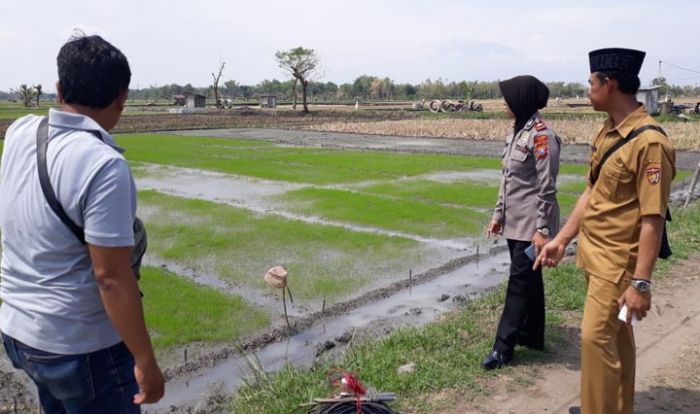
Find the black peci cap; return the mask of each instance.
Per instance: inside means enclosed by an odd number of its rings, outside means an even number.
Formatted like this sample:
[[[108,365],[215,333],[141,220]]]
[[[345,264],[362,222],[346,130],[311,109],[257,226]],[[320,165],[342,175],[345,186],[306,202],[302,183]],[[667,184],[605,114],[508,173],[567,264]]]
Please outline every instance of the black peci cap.
[[[645,52],[631,49],[617,48],[607,48],[591,51],[589,54],[590,72],[626,72],[634,75],[638,75],[646,54]]]

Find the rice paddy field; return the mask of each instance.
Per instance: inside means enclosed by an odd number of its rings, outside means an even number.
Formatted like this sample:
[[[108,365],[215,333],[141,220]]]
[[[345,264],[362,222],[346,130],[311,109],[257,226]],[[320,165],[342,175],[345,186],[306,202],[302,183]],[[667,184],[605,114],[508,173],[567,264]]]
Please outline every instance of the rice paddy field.
[[[140,133],[115,135],[119,144],[125,148],[139,187],[139,213],[149,228],[149,250],[143,285],[147,315],[157,348],[166,353],[190,343],[215,343],[243,338],[282,323],[280,294],[265,284],[261,276],[273,265],[283,265],[290,271],[290,287],[296,301],[289,308],[292,318],[303,317],[321,308],[359,296],[368,291],[474,253],[477,246],[489,244],[482,235],[497,196],[501,162],[497,158],[290,146],[262,140]],[[507,119],[461,119],[425,117],[426,119],[328,124],[327,129],[384,134],[453,136],[451,131],[470,131],[454,137],[471,138],[476,124],[484,128],[486,136],[506,134]],[[584,185],[585,164],[562,164],[558,197],[564,216],[569,213]],[[570,127],[589,130],[600,121],[599,116],[566,121],[590,124]],[[565,120],[559,120],[560,131],[565,131]]]
[[[479,245],[486,252],[494,243],[482,236],[497,196],[500,177],[500,159],[459,155],[344,149],[297,146],[261,139],[207,137],[206,130],[195,136],[139,133],[114,135],[130,163],[139,189],[139,214],[149,230],[149,247],[141,282],[146,318],[155,346],[167,373],[180,372],[183,366],[182,351],[190,350],[190,358],[200,358],[284,326],[281,291],[269,287],[261,277],[271,266],[284,265],[289,272],[289,284],[294,301],[286,300],[290,320],[301,320],[334,305],[346,303],[373,291],[474,254]],[[570,212],[584,185],[585,164],[561,164],[557,195],[565,217]],[[430,122],[457,122],[437,119]]]
[[[500,163],[498,159],[451,155],[394,153],[383,151],[359,151],[287,146],[264,141],[155,134],[119,134],[116,141],[125,148],[139,186],[139,213],[149,228],[149,252],[144,287],[148,318],[158,347],[168,348],[195,341],[221,341],[244,337],[279,320],[279,295],[264,283],[262,276],[268,268],[281,263],[290,271],[290,285],[296,300],[291,313],[300,317],[312,310],[360,295],[365,291],[406,277],[409,272],[424,272],[450,260],[473,253],[477,245],[487,243],[482,234],[499,191]],[[583,186],[584,165],[564,164],[561,169],[558,196],[564,216],[570,211]],[[236,321],[234,329],[219,329],[223,321]],[[185,300],[184,292],[191,292],[197,300]],[[183,315],[180,323],[164,316]]]
[[[276,301],[277,294],[264,284],[262,276],[268,267],[284,264],[290,272],[290,285],[300,311],[360,295],[365,290],[405,277],[409,271],[420,272],[470,252],[477,243],[485,243],[481,235],[497,195],[500,160],[465,156],[414,154],[287,147],[260,141],[151,134],[127,134],[116,137],[133,166],[139,188],[139,210],[149,227],[150,260],[172,269],[187,269],[186,273],[210,277],[224,282],[235,297],[263,298],[247,302],[253,308]],[[563,189],[560,198],[564,212],[572,209],[585,167],[580,165],[563,165],[562,172]],[[257,320],[260,327],[278,315],[279,307],[261,308],[271,314]],[[229,333],[229,339],[239,336],[245,331]]]

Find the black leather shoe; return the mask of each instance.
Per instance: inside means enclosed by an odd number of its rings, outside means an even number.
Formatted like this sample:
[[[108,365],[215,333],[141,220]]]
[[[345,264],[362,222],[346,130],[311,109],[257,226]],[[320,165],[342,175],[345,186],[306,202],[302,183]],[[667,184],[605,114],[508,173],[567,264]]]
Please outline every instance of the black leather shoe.
[[[482,367],[486,370],[491,370],[503,367],[510,364],[512,360],[512,354],[508,354],[495,350],[493,350],[481,363]]]
[[[572,406],[570,407],[569,408],[569,414],[581,414],[581,412],[580,407],[576,406]]]

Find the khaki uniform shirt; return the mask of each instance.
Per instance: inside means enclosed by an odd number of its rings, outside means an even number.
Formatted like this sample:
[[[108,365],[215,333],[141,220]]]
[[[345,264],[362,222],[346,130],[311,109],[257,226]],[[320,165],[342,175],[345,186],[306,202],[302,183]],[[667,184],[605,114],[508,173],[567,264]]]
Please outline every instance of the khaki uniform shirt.
[[[634,274],[638,252],[642,216],[653,215],[666,216],[672,180],[675,175],[675,152],[669,139],[658,131],[647,130],[620,148],[609,157],[600,171],[598,180],[592,187],[589,179],[591,194],[582,219],[579,238],[577,265],[590,274],[617,283],[626,272]],[[593,141],[592,148],[591,168],[596,169],[605,153],[614,143],[630,134],[633,130],[646,125],[659,125],[656,121],[648,115],[643,105],[637,109],[617,126],[613,126],[612,119],[608,119]]]
[[[528,121],[522,130],[507,140],[503,154],[502,167],[503,171],[497,204],[492,219],[501,223],[504,238],[530,242],[537,229],[549,228],[551,238],[559,229],[559,208],[556,196],[556,181],[559,169],[560,139],[556,134],[541,118],[536,112]]]

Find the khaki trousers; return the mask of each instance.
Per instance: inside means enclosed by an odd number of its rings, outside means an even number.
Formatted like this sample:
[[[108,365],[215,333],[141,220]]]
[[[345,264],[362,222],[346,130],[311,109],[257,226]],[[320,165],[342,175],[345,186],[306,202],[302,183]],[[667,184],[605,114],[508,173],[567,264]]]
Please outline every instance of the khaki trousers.
[[[633,414],[633,407],[635,376],[636,352],[632,327],[618,320],[619,309],[617,301],[630,284],[628,278],[622,278],[617,284],[587,273],[587,290],[581,331],[581,414]]]

